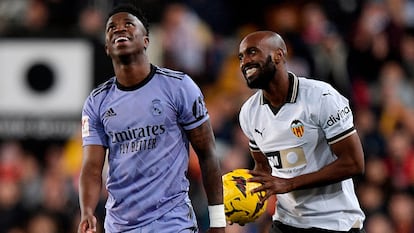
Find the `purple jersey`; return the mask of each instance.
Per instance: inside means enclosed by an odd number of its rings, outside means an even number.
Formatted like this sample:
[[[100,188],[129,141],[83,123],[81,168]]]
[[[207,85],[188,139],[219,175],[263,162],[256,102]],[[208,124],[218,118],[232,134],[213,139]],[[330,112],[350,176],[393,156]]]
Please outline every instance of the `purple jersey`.
[[[102,145],[108,148],[108,158],[109,170],[106,184],[109,194],[106,205],[107,213],[104,227],[110,232],[125,232],[148,224],[159,218],[177,206],[189,201],[188,192],[190,183],[186,177],[189,157],[189,143],[184,130],[190,130],[199,126],[209,118],[202,94],[199,88],[187,74],[158,67],[152,65],[150,75],[137,86],[127,89],[119,85],[114,77],[93,90],[85,102],[82,114],[82,131],[83,145]]]

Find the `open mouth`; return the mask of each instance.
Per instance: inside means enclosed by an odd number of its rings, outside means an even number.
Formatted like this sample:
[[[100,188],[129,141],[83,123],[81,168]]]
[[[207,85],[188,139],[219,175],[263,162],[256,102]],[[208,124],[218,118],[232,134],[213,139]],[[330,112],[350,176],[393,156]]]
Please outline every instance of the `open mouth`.
[[[126,37],[119,37],[115,39],[114,42],[116,44],[117,44],[129,41],[130,40]]]
[[[257,72],[258,68],[256,67],[249,67],[251,68],[246,68],[244,71],[246,77],[250,77],[252,75]]]

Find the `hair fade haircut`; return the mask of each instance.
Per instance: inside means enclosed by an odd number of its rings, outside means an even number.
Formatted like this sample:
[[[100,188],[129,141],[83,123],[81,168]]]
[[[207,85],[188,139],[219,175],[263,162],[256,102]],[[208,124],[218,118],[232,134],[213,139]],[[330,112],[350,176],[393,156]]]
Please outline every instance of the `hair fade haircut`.
[[[146,31],[146,34],[148,37],[149,33],[149,24],[147,19],[142,10],[131,3],[121,3],[119,4],[114,6],[112,10],[109,13],[107,19],[108,19],[112,16],[117,13],[124,12],[129,13],[133,15],[139,19],[137,20],[140,20],[144,27]]]

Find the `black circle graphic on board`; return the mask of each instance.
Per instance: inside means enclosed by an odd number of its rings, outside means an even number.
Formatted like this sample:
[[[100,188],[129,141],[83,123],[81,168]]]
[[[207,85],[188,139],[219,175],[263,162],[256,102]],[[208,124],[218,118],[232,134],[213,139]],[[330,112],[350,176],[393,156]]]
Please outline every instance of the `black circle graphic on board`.
[[[27,82],[30,88],[35,91],[40,93],[47,92],[53,85],[55,81],[54,73],[50,66],[46,64],[40,63],[36,63],[29,67],[26,78],[27,78]]]

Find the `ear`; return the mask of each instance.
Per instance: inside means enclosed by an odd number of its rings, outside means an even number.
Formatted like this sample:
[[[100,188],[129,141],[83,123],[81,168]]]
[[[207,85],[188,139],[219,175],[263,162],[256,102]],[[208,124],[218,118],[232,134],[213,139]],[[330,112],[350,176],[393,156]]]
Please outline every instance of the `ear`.
[[[107,55],[108,57],[109,55],[109,53],[108,46],[105,42],[105,51]]]
[[[285,54],[283,50],[279,48],[279,49],[273,51],[272,54],[273,60],[275,64],[279,64],[281,62],[285,62]]]
[[[150,41],[148,36],[145,36],[144,39],[144,46],[145,50],[148,48],[149,44]]]

